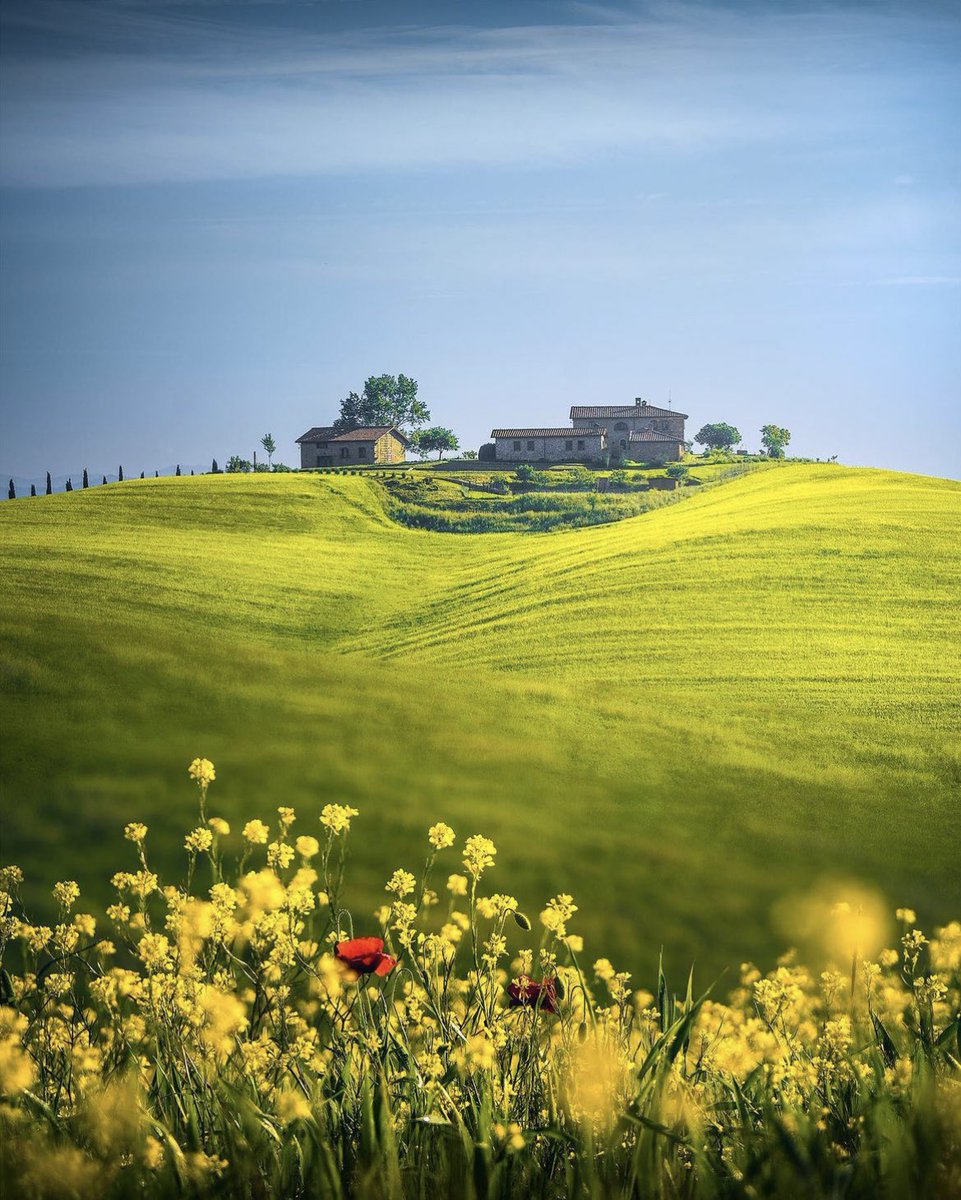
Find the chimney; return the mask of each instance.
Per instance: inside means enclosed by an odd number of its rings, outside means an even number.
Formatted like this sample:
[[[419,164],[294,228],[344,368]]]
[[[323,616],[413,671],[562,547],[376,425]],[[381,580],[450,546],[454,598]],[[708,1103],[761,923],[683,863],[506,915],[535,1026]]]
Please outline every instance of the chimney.
[[[647,407],[647,401],[643,400],[639,397],[635,397],[635,405],[640,406]]]

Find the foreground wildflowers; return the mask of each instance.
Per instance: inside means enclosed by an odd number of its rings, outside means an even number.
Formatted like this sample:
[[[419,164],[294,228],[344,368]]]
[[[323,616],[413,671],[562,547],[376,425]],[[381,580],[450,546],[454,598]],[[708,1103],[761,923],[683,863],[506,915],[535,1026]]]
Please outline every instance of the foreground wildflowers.
[[[961,1194],[961,922],[924,934],[910,909],[899,909],[900,939],[866,958],[861,908],[841,902],[825,917],[838,950],[835,966],[811,972],[788,955],[767,975],[746,963],[730,996],[673,995],[660,974],[655,993],[634,990],[630,977],[604,958],[584,959],[574,899],[564,892],[548,899],[534,929],[514,897],[488,888],[498,851],[484,835],[458,836],[442,821],[425,831],[423,868],[392,872],[377,914],[352,916],[344,905],[346,847],[356,809],[332,803],[307,818],[284,806],[270,820],[250,819],[226,853],[229,824],[207,811],[217,773],[200,757],[188,767],[198,793],[199,823],[184,836],[184,882],[165,884],[150,866],[150,830],[138,821],[126,824],[128,867],[115,874],[106,927],[84,910],[76,882],[60,881],[52,889],[57,916],[50,926],[32,924],[18,899],[22,876],[15,866],[0,871],[0,1193],[28,1197],[141,1195],[563,1197],[952,1196]]]

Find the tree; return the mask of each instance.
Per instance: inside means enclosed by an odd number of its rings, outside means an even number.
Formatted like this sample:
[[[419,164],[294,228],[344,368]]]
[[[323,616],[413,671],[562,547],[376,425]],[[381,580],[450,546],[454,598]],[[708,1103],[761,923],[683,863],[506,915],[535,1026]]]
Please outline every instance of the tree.
[[[102,475],[102,485],[106,485],[108,481],[106,475]]]
[[[145,473],[146,472],[142,471],[140,477],[142,480],[145,478]]]
[[[232,455],[228,460],[225,470],[228,473],[243,473],[250,472],[252,468],[250,461],[242,459],[240,456]]]
[[[220,473],[218,465],[216,458],[212,459],[211,472],[209,473],[215,474]]]
[[[669,478],[680,480],[686,479],[689,473],[689,469],[686,465],[679,463],[672,463],[666,467],[665,475]]]
[[[175,475],[179,477],[182,474],[180,464],[177,464],[176,468]]]
[[[260,442],[268,456],[268,467],[272,467],[272,456],[277,447],[275,441],[270,433],[266,433]]]
[[[51,495],[53,490],[52,487],[52,481],[50,472],[48,471],[46,474],[46,495]]]
[[[729,423],[719,422],[707,424],[701,428],[695,436],[695,441],[712,449],[728,450],[741,442],[741,433]]]
[[[30,493],[31,497],[36,497],[37,495],[36,485],[31,483],[31,489]]]
[[[421,400],[417,399],[417,381],[400,374],[396,377],[388,375],[369,377],[365,382],[362,396],[352,391],[340,404],[340,416],[332,426],[337,434],[364,426],[395,426],[399,428],[424,426],[430,419],[430,412]]]
[[[418,447],[426,453],[438,451],[438,461],[442,456],[444,452],[455,452],[459,447],[459,441],[452,430],[442,427],[432,427],[418,432]]]
[[[73,488],[72,481],[68,476],[66,483],[65,492],[72,492]]]
[[[791,434],[789,429],[772,424],[768,424],[761,428],[761,441],[762,445],[770,457],[779,458],[784,456],[784,449],[791,439]]]
[[[84,468],[82,478],[82,488],[87,489],[89,486],[89,481],[87,468]]]
[[[471,450],[467,450],[462,452],[462,458],[465,460],[476,460],[478,456],[476,451]]]
[[[124,477],[122,465],[120,465],[118,471],[118,482],[124,482]]]
[[[8,494],[8,498],[12,500],[16,498],[16,491],[14,481],[11,477],[9,481]]]

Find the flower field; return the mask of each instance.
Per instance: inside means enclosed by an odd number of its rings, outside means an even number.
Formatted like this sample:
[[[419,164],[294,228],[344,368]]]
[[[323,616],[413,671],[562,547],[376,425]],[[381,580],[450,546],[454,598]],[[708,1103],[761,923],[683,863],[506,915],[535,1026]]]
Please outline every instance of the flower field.
[[[0,919],[4,968],[0,1001],[0,1192],[30,1200],[56,1196],[437,1197],[952,1197],[961,1193],[961,922],[923,933],[910,909],[897,910],[900,936],[882,945],[883,919],[866,897],[811,902],[821,961],[805,966],[790,952],[766,973],[746,962],[725,982],[671,989],[662,971],[647,991],[579,933],[579,904],[566,892],[555,893],[530,917],[506,891],[495,842],[437,821],[423,830],[418,868],[396,867],[383,882],[376,912],[352,909],[348,848],[365,814],[333,801],[310,813],[282,805],[233,829],[219,811],[216,767],[202,757],[190,763],[197,813],[181,844],[177,874],[165,880],[154,867],[154,833],[140,820],[116,829],[112,901],[102,921],[86,910],[76,882],[54,884],[54,924],[36,925],[22,908],[20,868],[3,868]]]

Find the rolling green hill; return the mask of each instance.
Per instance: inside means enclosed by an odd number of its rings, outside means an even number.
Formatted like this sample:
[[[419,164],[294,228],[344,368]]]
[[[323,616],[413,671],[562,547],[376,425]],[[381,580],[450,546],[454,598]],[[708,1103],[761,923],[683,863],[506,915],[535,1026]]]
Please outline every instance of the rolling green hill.
[[[781,947],[771,905],[826,875],[869,882],[928,921],[955,915],[959,901],[961,582],[961,483],[875,470],[789,464],[706,489],[681,503],[612,525],[554,534],[448,535],[404,529],[387,518],[380,488],[361,477],[288,475],[153,479],[0,506],[4,860],[19,862],[39,884],[69,876],[105,902],[104,877],[127,863],[121,832],[125,820],[144,819],[170,863],[195,810],[185,764],[203,754],[218,765],[211,810],[236,822],[289,803],[299,811],[298,832],[315,832],[321,804],[336,799],[359,807],[353,849],[357,912],[373,908],[390,868],[420,863],[425,825],[444,818],[461,834],[487,832],[501,849],[490,883],[535,913],[555,891],[573,891],[588,947],[646,975],[662,942],[679,970],[695,957],[708,972]]]

